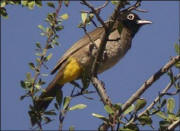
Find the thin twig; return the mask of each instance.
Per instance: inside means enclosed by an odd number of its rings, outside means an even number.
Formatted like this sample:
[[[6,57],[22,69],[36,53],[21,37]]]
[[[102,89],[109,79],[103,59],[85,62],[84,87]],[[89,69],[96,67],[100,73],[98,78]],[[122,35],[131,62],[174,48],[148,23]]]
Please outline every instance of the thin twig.
[[[180,77],[180,73],[174,77],[174,81],[172,81],[165,87],[167,88],[163,88],[165,89],[159,94],[161,95],[157,96],[151,104],[143,111],[137,115],[138,117],[138,118],[145,114],[147,112],[151,110],[156,103],[160,100],[160,96],[162,97],[164,94],[165,96],[165,94],[172,86]],[[126,125],[126,126],[132,123],[132,121],[133,123],[135,119],[133,117]]]
[[[156,97],[154,101],[142,112],[139,114],[138,113],[138,117],[142,116],[144,114],[148,111],[152,109],[155,104],[159,101],[161,95],[161,98],[164,94],[165,96],[165,94],[171,87],[174,83],[175,81],[179,79],[180,78],[180,74],[179,74],[175,77],[174,78],[174,82],[172,80],[170,83],[165,87],[167,88],[163,88],[165,89],[160,93],[160,96]]]
[[[168,131],[172,131],[179,125],[180,127],[180,119],[175,121],[170,125],[168,127]]]
[[[178,54],[178,56],[171,58],[171,60],[169,61],[161,68],[153,75],[146,81],[144,83],[132,96],[128,99],[122,107],[122,112],[119,113],[121,114],[132,104],[148,89],[153,83],[157,80],[165,73],[176,63],[179,61],[180,61],[180,57]]]

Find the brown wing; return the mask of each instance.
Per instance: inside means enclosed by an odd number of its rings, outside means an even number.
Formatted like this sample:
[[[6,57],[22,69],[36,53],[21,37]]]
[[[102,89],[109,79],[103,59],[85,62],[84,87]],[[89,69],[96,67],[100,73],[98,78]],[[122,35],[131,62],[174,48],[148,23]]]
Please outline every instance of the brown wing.
[[[61,66],[73,53],[77,52],[77,51],[90,43],[90,41],[87,35],[86,35],[83,37],[73,45],[72,46],[71,48],[66,51],[64,55],[60,58],[53,70],[52,69],[51,74],[54,74]],[[91,32],[89,34],[91,38],[93,41],[97,40],[104,31],[105,30],[101,27],[99,27],[97,28]]]

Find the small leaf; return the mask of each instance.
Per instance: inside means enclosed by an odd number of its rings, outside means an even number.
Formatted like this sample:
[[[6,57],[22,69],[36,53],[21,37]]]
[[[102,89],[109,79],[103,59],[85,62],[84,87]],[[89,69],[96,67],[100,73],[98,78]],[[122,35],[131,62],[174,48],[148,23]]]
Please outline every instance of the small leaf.
[[[74,126],[70,126],[69,129],[69,131],[74,131],[75,130]]]
[[[87,105],[83,104],[78,104],[69,108],[70,111],[79,109],[83,109],[87,107]]]
[[[118,0],[111,0],[111,2],[112,4],[117,6],[118,5],[120,1]]]
[[[146,104],[146,100],[142,98],[141,98],[137,100],[135,106],[135,111],[139,111],[140,109],[144,108]]]
[[[35,84],[35,88],[38,90],[42,89],[41,88],[41,85],[37,84]]]
[[[42,1],[40,0],[35,0],[35,2],[37,6],[38,7],[42,7]]]
[[[108,122],[108,119],[105,117],[99,114],[93,113],[92,112],[92,116],[93,116],[102,120]]]
[[[85,24],[87,17],[87,13],[82,12],[81,14],[81,18],[84,25]]]
[[[49,61],[52,57],[53,54],[51,52],[46,58],[47,61]]]
[[[164,107],[164,106],[166,103],[167,102],[166,99],[163,99],[163,100],[161,104],[161,108]]]
[[[123,114],[125,115],[128,114],[134,110],[135,108],[134,104],[132,104],[129,108],[125,110]]]
[[[61,25],[58,26],[56,26],[55,29],[57,31],[59,31],[65,28]]]
[[[21,5],[26,6],[28,5],[28,1],[24,0],[21,0]]]
[[[7,19],[8,18],[8,14],[5,8],[3,7],[1,8],[0,9],[0,13],[2,17],[3,15],[3,18]]]
[[[36,44],[37,48],[42,49],[40,42],[36,42]]]
[[[167,129],[167,128],[170,124],[170,122],[168,121],[160,121],[159,124],[162,131]]]
[[[1,7],[0,5],[1,8],[6,6],[6,2],[7,1],[3,0],[0,2]]]
[[[61,105],[63,97],[63,93],[61,89],[60,91],[57,91],[56,94],[56,100],[59,105]]]
[[[175,50],[178,56],[179,54],[180,56],[180,45],[176,43],[174,45]]]
[[[56,8],[55,7],[54,3],[50,2],[47,2],[47,5],[52,8]]]
[[[146,115],[143,115],[138,118],[138,119],[142,125],[151,125],[152,124],[152,120],[150,116]]]
[[[28,4],[28,8],[32,10],[33,9],[35,5],[35,1],[29,1]]]
[[[180,119],[179,117],[178,117],[173,113],[168,113],[168,119],[171,121],[176,121]]]
[[[173,98],[169,98],[167,101],[167,109],[169,113],[172,113],[175,107],[175,100]]]
[[[70,16],[66,13],[60,16],[63,20],[67,20],[69,17]]]
[[[54,99],[54,97],[45,97],[40,100],[42,101],[50,101]]]
[[[64,98],[63,106],[63,110],[65,110],[68,106],[71,100],[71,97],[68,97],[68,96]]]
[[[35,67],[34,63],[30,62],[29,65],[29,66],[33,71],[35,68]]]
[[[175,63],[175,67],[178,68],[180,68],[180,61],[179,61]]]
[[[52,121],[50,118],[45,116],[44,118],[43,116],[43,119],[45,122],[47,124]]]
[[[52,110],[44,112],[45,115],[55,115],[57,114],[53,111],[55,110]]]
[[[22,80],[20,81],[21,87],[26,88],[25,86],[25,82]]]
[[[69,4],[69,0],[64,0],[64,3],[67,8]]]
[[[157,115],[165,120],[167,120],[167,116],[161,111],[159,111],[155,114]]]
[[[39,30],[40,28],[44,33],[46,31],[44,27],[42,25],[38,25]]]
[[[27,80],[31,80],[31,73],[29,72],[26,73],[26,78]]]
[[[126,131],[139,131],[139,129],[137,125],[132,123],[130,124],[129,125],[125,127]],[[122,131],[122,130],[121,129],[121,131]]]
[[[108,105],[105,105],[104,108],[105,109],[107,113],[112,114],[114,113],[113,109]]]

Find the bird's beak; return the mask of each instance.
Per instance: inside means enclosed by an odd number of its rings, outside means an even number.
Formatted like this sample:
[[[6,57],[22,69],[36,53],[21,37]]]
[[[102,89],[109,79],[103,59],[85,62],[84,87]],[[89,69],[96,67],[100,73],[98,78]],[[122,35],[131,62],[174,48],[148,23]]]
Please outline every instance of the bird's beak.
[[[138,24],[142,25],[147,24],[152,24],[152,22],[147,20],[138,20],[137,23]]]

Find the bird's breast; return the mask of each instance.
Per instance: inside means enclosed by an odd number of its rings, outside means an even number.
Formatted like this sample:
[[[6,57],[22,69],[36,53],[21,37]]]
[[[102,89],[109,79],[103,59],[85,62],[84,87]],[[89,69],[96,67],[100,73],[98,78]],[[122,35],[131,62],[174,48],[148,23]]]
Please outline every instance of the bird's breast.
[[[127,52],[130,48],[131,46],[131,42],[132,38],[130,36],[129,32],[126,30],[122,30],[121,34],[119,34],[118,30],[115,30],[115,31],[111,33],[109,37],[109,41],[107,41],[106,48],[103,54],[102,61],[102,63],[100,65],[99,70],[98,72],[100,73],[110,68],[116,64]]]

